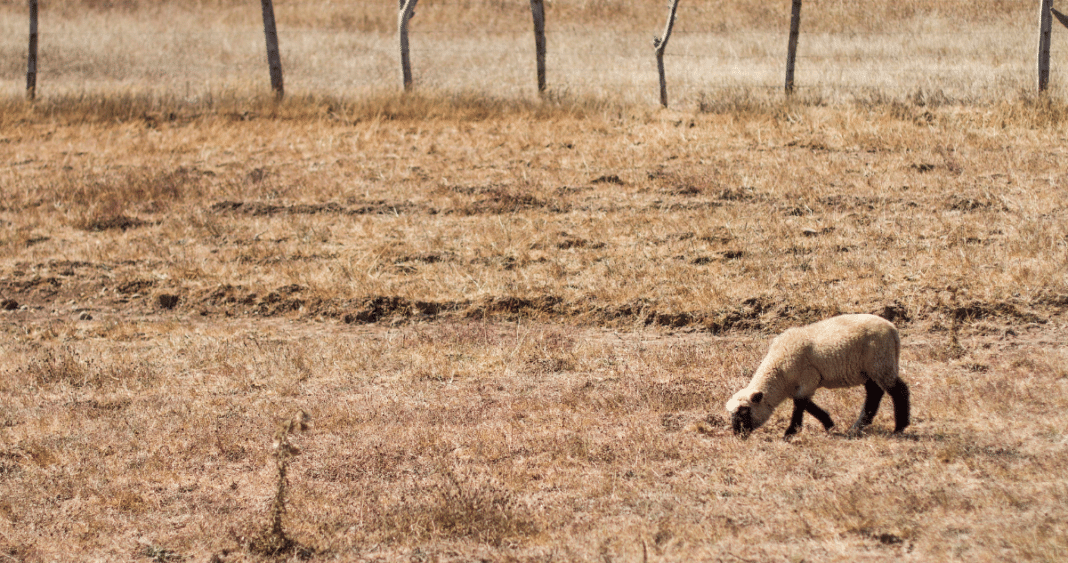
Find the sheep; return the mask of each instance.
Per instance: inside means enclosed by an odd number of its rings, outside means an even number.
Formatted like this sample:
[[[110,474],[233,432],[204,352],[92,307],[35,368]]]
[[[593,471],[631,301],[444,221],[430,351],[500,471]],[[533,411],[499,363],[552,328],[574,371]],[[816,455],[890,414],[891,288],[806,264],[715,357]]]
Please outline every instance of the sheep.
[[[899,377],[898,363],[900,350],[900,337],[895,325],[881,317],[865,314],[851,314],[833,317],[804,327],[789,329],[773,340],[766,355],[747,386],[733,395],[726,405],[735,435],[747,437],[751,431],[763,425],[778,405],[788,397],[793,399],[794,405],[791,421],[783,438],[789,438],[801,429],[804,412],[813,415],[828,431],[835,425],[830,416],[810,400],[818,388],[839,388],[865,385],[866,398],[859,417],[848,432],[849,436],[857,436],[872,422],[884,393],[888,393],[893,401],[895,424],[894,433],[901,433],[909,424],[910,409],[909,388]]]

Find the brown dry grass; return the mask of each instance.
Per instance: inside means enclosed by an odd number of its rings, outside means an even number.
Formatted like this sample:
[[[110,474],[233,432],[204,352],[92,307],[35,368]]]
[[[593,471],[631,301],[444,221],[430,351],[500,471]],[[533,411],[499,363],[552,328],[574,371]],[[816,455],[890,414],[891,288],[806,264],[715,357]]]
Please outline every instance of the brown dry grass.
[[[654,112],[622,95],[557,95],[542,104],[520,96],[450,93],[291,96],[280,105],[235,90],[192,97],[136,87],[47,95],[34,106],[12,97],[0,100],[0,423],[0,560],[253,561],[285,492],[283,557],[350,560],[1057,561],[1067,548],[1068,464],[1068,237],[1064,159],[1068,108],[1057,98],[1031,98],[1002,82],[998,97],[961,97],[909,87],[855,91],[835,100],[809,92],[788,103],[764,94],[696,92],[685,112]],[[824,433],[812,421],[796,440],[783,442],[784,413],[746,442],[730,437],[722,403],[748,379],[777,330],[841,312],[886,314],[903,329],[903,372],[914,396],[914,424],[901,438],[890,435],[887,411],[862,440]],[[191,5],[130,2],[69,4],[65,18],[118,16],[155,22]],[[284,489],[272,440],[279,423],[302,410],[312,417],[308,433],[284,435],[301,453],[286,460]],[[822,392],[817,399],[844,429],[859,410],[860,391]],[[942,3],[986,25],[1017,17],[1010,3]],[[589,18],[623,14],[629,3],[559,3]],[[203,2],[222,21],[237,3]],[[417,17],[449,22],[430,3]],[[871,9],[890,17],[896,4],[875,3]],[[978,56],[971,73],[991,72]],[[78,83],[74,70],[53,80]]]

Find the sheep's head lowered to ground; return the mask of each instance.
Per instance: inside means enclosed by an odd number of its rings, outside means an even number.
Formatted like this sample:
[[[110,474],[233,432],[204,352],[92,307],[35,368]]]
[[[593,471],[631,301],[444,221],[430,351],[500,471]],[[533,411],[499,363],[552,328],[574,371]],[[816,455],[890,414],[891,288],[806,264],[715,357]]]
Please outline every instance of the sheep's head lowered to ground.
[[[771,416],[773,409],[764,398],[763,392],[744,389],[734,395],[727,403],[727,409],[730,414],[732,429],[735,435],[747,437],[749,433],[763,425]]]

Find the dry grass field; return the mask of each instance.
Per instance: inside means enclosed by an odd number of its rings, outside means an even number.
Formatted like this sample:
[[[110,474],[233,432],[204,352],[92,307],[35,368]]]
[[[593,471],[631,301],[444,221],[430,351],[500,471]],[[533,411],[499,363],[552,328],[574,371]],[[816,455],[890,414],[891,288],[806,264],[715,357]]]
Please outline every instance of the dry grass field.
[[[751,41],[735,68],[753,66],[734,88],[712,88],[704,70],[675,75],[679,110],[657,111],[649,38],[660,26],[660,10],[607,0],[550,4],[567,37],[593,44],[610,36],[582,32],[581,24],[616,22],[613,52],[586,48],[557,57],[557,85],[547,101],[535,101],[529,62],[506,46],[529,41],[522,3],[423,1],[414,24],[434,29],[423,54],[472,66],[455,75],[428,65],[416,95],[391,94],[392,59],[345,59],[355,45],[391,45],[392,13],[347,4],[278,3],[280,26],[294,30],[285,102],[268,100],[255,12],[238,2],[85,1],[45,10],[64,35],[49,38],[38,103],[20,100],[24,3],[0,1],[0,216],[0,561],[677,561],[1060,561],[1068,544],[1068,112],[1057,85],[1049,99],[1029,96],[1032,9],[1013,2],[876,2],[860,15],[841,2],[805,2],[814,34],[809,59],[879,68],[933,27],[939,39],[897,77],[874,83],[822,67],[794,100],[751,84],[776,83],[786,2],[700,2],[687,13],[734,23],[684,31],[675,47],[718,45],[702,62],[714,68],[731,49],[721,38]],[[731,436],[723,403],[748,381],[773,335],[788,327],[847,312],[877,312],[903,331],[902,374],[913,390],[913,426],[893,436],[888,404],[862,439],[843,436],[862,403],[862,390],[822,391],[815,397],[839,425],[827,434],[810,418],[800,436],[784,442],[787,406],[745,442]],[[185,24],[248,35],[221,48],[182,37]],[[466,20],[501,24],[498,32],[470,36],[441,32]],[[98,42],[86,39],[107,21],[129,24]],[[302,411],[311,421],[306,431],[278,429]],[[945,33],[954,18],[983,38]],[[317,75],[309,69],[327,60],[348,70]],[[286,475],[285,503],[278,506],[280,456]],[[894,24],[892,34],[873,27],[874,16]],[[604,69],[598,81],[580,79],[589,68]],[[623,70],[615,56],[648,64]]]

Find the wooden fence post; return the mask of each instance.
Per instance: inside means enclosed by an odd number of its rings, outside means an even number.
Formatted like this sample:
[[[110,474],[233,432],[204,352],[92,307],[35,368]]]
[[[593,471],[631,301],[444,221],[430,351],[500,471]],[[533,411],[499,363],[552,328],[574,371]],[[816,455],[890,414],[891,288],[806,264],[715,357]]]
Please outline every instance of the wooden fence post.
[[[30,26],[29,41],[26,96],[30,101],[34,100],[36,95],[37,58],[38,48],[38,0],[28,0],[29,14],[29,28]]]
[[[1064,26],[1068,29],[1068,16],[1060,12],[1054,8],[1051,8],[1051,12],[1054,17]]]
[[[1050,43],[1052,23],[1052,0],[1040,0],[1039,29],[1039,34],[1037,59],[1038,73],[1037,86],[1039,92],[1043,92],[1048,88],[1049,76],[1050,52]]]
[[[546,53],[544,7],[543,0],[530,0],[530,4],[533,18],[536,51],[537,79],[539,96],[544,96],[546,89],[546,76],[545,59]]]
[[[408,22],[414,14],[414,9],[418,0],[399,0],[398,29],[400,48],[402,79],[403,91],[410,91],[413,82],[410,61],[408,34]]]
[[[663,59],[665,50],[672,32],[676,16],[679,0],[673,0],[671,6],[667,22],[664,33],[662,37],[655,37],[653,42],[657,63],[659,76],[660,96],[661,106],[667,108],[668,106],[665,71]]]
[[[283,75],[281,66],[277,32],[273,8],[272,0],[261,0],[263,18],[268,62],[272,88],[278,101],[284,97]]]
[[[799,35],[799,28],[802,0],[792,0],[792,8],[786,67],[785,90],[788,95],[793,93],[794,89],[794,74],[797,46]]]

